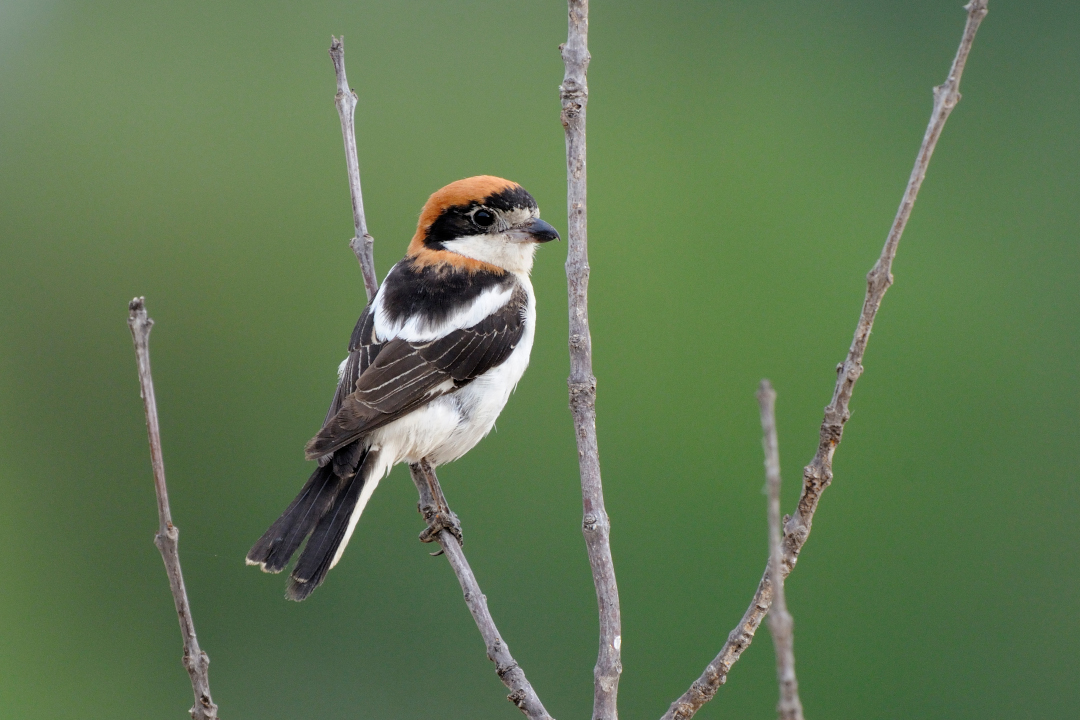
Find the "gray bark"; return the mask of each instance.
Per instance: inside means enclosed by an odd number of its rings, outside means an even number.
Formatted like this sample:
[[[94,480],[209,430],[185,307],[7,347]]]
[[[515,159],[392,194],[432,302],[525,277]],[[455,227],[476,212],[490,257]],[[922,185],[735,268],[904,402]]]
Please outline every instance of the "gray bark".
[[[190,713],[193,720],[218,720],[217,707],[211,699],[208,677],[209,657],[199,647],[182,573],[178,551],[178,529],[172,522],[165,477],[160,431],[148,347],[149,335],[154,321],[147,316],[144,298],[136,297],[129,304],[129,327],[132,334],[137,360],[141,395],[144,405],[159,518],[159,528],[154,540],[165,565],[182,635],[184,648],[183,663],[190,677],[195,701]]]
[[[977,30],[987,11],[987,0],[972,0],[965,8],[968,14],[961,42],[945,83],[933,89],[934,103],[931,117],[900,205],[879,259],[867,275],[867,291],[852,343],[846,358],[837,368],[838,376],[832,400],[825,410],[817,452],[803,474],[803,486],[796,512],[784,525],[782,573],[785,577],[791,572],[810,533],[813,516],[821,496],[832,480],[832,457],[841,439],[844,425],[850,417],[849,406],[854,386],[863,370],[862,362],[874,320],[886,291],[893,281],[891,267],[902,235],[928,167],[933,152],[949,114],[960,100],[959,86],[962,73]],[[711,699],[726,680],[729,671],[752,641],[755,633],[772,602],[772,586],[767,569],[747,610],[719,653],[687,691],[671,705],[662,720],[685,720],[693,716],[703,704]]]
[[[358,100],[356,94],[349,86],[346,75],[344,60],[343,38],[332,37],[332,42],[329,53],[334,65],[337,87],[335,103],[339,115],[344,143],[354,222],[355,234],[350,242],[350,246],[358,260],[363,276],[368,303],[374,298],[379,286],[373,258],[373,237],[369,234],[364,210],[356,144],[354,116]]]
[[[778,704],[778,720],[803,720],[803,710],[798,693],[793,645],[793,619],[787,608],[782,569],[782,541],[780,507],[781,476],[775,413],[776,394],[768,380],[762,380],[757,396],[759,401],[762,427],[768,502],[768,520],[770,557],[769,574],[774,593],[774,601],[768,616],[769,629],[774,641],[780,697]]]
[[[583,530],[599,606],[599,650],[594,672],[594,720],[615,720],[617,716],[617,693],[621,670],[621,618],[618,592],[610,546],[610,521],[605,509],[596,437],[596,379],[592,371],[592,358],[587,301],[589,270],[587,251],[586,142],[587,69],[590,58],[587,47],[588,21],[588,0],[568,0],[568,40],[560,48],[566,72],[560,88],[562,107],[561,117],[566,136],[568,227],[568,257],[566,262],[569,308],[569,349],[571,370],[568,385],[577,442],[583,501]]]

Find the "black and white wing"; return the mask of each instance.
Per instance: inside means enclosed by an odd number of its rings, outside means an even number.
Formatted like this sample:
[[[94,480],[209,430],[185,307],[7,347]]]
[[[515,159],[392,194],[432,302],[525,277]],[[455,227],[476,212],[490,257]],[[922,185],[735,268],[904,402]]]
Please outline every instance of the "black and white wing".
[[[349,353],[339,372],[339,380],[336,391],[324,421],[324,426],[339,411],[346,397],[356,389],[356,381],[375,358],[385,343],[377,341],[374,332],[374,315],[370,304],[363,311],[353,331],[348,349]]]
[[[506,360],[516,347],[524,332],[527,295],[519,285],[513,291],[508,302],[470,327],[452,330],[438,338],[422,342],[392,339],[380,344],[375,338],[373,313],[367,308],[357,325],[339,387],[326,422],[321,430],[307,445],[306,454],[309,459],[316,459],[334,452],[372,431],[404,415],[438,396],[453,392]]]

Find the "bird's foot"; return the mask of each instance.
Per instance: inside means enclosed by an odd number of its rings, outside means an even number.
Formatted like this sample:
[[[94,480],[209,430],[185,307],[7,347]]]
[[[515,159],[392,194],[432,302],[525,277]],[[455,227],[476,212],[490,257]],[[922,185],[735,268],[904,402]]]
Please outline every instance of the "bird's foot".
[[[439,509],[430,506],[420,507],[420,511],[429,526],[419,534],[420,541],[425,543],[436,542],[439,534],[443,530],[447,530],[457,539],[459,546],[463,544],[462,530],[460,521],[456,515],[448,509]]]

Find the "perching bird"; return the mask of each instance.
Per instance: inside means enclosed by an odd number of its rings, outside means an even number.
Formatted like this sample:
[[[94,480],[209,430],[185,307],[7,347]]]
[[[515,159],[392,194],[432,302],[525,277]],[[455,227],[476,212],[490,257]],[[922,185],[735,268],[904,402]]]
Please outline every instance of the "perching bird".
[[[559,238],[557,231],[541,219],[534,198],[516,183],[489,175],[457,180],[433,194],[425,204],[406,256],[390,270],[377,294],[362,313],[351,336],[348,356],[338,369],[339,384],[320,432],[306,445],[306,457],[319,463],[300,493],[251,549],[246,562],[273,573],[280,572],[307,537],[308,541],[290,575],[285,597],[299,601],[309,596],[339,560],[361,514],[381,478],[397,463],[425,461],[433,467],[460,458],[489,432],[527,366],[534,337],[536,310],[530,274],[537,244]]]

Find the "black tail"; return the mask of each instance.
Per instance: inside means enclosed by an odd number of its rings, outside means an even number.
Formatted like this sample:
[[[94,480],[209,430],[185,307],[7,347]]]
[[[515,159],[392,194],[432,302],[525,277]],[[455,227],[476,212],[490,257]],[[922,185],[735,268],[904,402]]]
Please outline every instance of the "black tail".
[[[332,463],[316,468],[298,495],[283,513],[254,545],[247,555],[247,563],[260,566],[266,572],[277,573],[283,570],[294,553],[333,503],[339,492],[341,479],[334,474]]]
[[[331,462],[316,468],[296,498],[255,544],[246,556],[248,564],[258,565],[266,572],[277,573],[284,569],[305,538],[310,538],[291,574],[286,593],[288,599],[299,601],[309,596],[323,581],[343,540],[372,464],[374,453],[365,453],[354,466],[358,469],[344,478],[335,473],[337,463]]]

